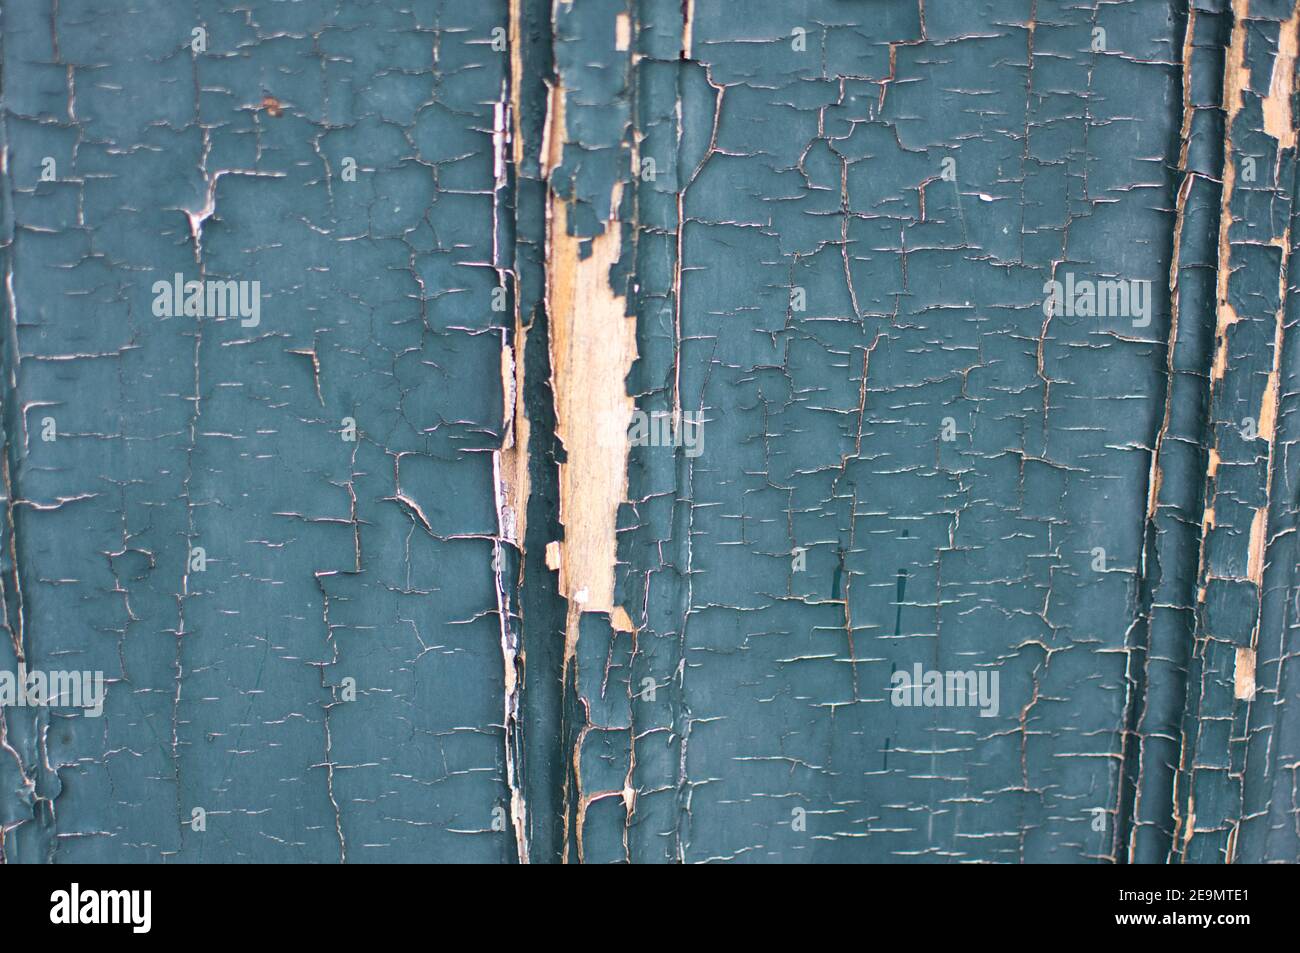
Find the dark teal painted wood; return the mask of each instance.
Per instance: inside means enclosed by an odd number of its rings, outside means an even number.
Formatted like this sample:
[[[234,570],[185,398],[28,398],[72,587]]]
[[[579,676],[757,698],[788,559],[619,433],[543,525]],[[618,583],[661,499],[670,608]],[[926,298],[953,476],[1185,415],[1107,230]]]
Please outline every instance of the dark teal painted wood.
[[[1223,0],[1116,3],[721,0],[519,0],[513,52],[509,3],[59,3],[0,5],[5,516],[0,670],[98,670],[108,681],[102,718],[60,708],[0,708],[0,854],[10,862],[560,861],[1194,862],[1297,860],[1296,341],[1291,269],[1296,154],[1266,131],[1262,113],[1293,2],[1253,0],[1243,25],[1248,86],[1227,125],[1222,78],[1235,20]],[[636,315],[639,357],[626,384],[645,413],[700,413],[704,448],[633,446],[618,541],[618,597],[637,633],[589,613],[566,666],[564,604],[544,549],[562,536],[547,308],[547,209],[552,193],[570,202],[575,235],[619,228],[624,254],[608,278]],[[515,546],[498,513],[492,454],[508,440],[500,352],[517,344],[515,317],[528,336],[521,404],[530,424],[527,535]],[[154,314],[153,283],[175,276],[260,282],[260,319]],[[1143,314],[1044,314],[1051,280],[1150,282]],[[984,705],[899,707],[893,677],[916,669],[998,676]],[[552,86],[567,98],[555,169],[543,163]],[[1255,650],[1255,698],[1235,698],[1239,649]],[[1235,163],[1226,256],[1219,244],[1225,161]],[[1216,337],[1219,273],[1239,321]],[[1258,439],[1261,409],[1276,380],[1276,436]],[[1264,512],[1263,560],[1251,563],[1251,523]]]

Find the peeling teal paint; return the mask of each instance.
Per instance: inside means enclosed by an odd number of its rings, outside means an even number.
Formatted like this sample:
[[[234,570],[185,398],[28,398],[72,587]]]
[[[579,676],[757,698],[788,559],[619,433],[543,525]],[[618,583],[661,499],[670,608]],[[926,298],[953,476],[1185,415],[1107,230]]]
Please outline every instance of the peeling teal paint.
[[[103,717],[66,707],[0,707],[0,856],[7,862],[809,862],[1219,862],[1300,860],[1297,697],[1296,405],[1294,0],[1122,2],[752,0],[492,0],[473,4],[47,0],[0,4],[0,262],[5,278],[1,669],[103,671]],[[637,358],[625,386],[645,415],[700,415],[703,452],[655,441],[630,447],[615,566],[617,614],[568,606],[546,548],[566,538],[549,294],[557,266],[547,244],[553,201],[582,240],[617,230],[622,254],[607,279],[636,321]],[[258,313],[156,315],[152,288],[181,280],[257,282]],[[510,500],[501,472],[507,452],[522,456],[528,495]],[[1224,103],[1224,76],[1241,55],[1240,102]],[[1064,292],[1091,282],[1111,287],[1085,308]]]

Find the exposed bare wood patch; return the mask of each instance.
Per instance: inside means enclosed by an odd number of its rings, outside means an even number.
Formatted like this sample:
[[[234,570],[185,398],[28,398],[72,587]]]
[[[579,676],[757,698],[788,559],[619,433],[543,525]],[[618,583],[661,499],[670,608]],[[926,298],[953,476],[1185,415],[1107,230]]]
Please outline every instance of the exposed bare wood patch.
[[[611,616],[611,626],[615,631],[627,633],[635,632],[636,628],[625,608],[621,606],[615,606],[612,611]]]
[[[634,399],[627,394],[625,382],[636,356],[635,318],[626,316],[624,299],[611,287],[610,270],[620,257],[621,235],[618,221],[607,222],[604,234],[588,239],[568,235],[568,203],[559,196],[552,196],[549,229],[550,263],[547,279],[552,332],[550,340],[558,435],[568,460],[559,467],[560,519],[565,528],[560,569],[560,592],[582,611],[612,612],[617,549],[616,522],[618,508],[626,498],[628,448],[626,426],[634,409]],[[574,621],[566,639],[566,652],[571,652],[578,632]],[[615,184],[611,207],[618,208],[623,184]]]
[[[1296,144],[1296,129],[1293,121],[1291,98],[1298,41],[1297,24],[1300,20],[1300,11],[1293,11],[1291,17],[1281,25],[1277,52],[1274,58],[1268,94],[1263,103],[1263,125],[1265,133],[1278,141],[1280,154],[1282,149],[1294,148]]]
[[[1234,684],[1234,694],[1236,699],[1249,701],[1254,699],[1256,688],[1255,676],[1256,662],[1256,650],[1246,647],[1236,648]]]
[[[1249,84],[1249,71],[1245,63],[1247,32],[1246,21],[1249,11],[1249,0],[1233,0],[1234,25],[1225,61],[1223,105],[1226,112],[1223,186],[1222,190],[1216,300],[1216,350],[1211,372],[1212,383],[1221,380],[1226,367],[1227,351],[1226,329],[1240,319],[1228,299],[1228,282],[1231,271],[1229,235],[1232,220],[1231,202],[1235,180],[1236,151],[1232,139],[1232,128],[1241,107],[1241,93]]]
[[[530,431],[530,424],[523,403],[525,360],[528,332],[516,314],[515,327],[515,347],[503,346],[501,358],[501,369],[505,408],[506,436],[501,454],[500,477],[502,484],[503,513],[502,534],[504,538],[522,548],[526,532],[527,506],[530,490],[528,443]]]
[[[514,166],[518,169],[522,166],[524,145],[521,125],[522,115],[521,94],[523,79],[522,34],[522,0],[510,0],[509,15],[509,33],[508,37],[510,53],[512,141]]]
[[[543,130],[543,139],[540,150],[541,174],[542,178],[547,178],[552,170],[560,165],[562,158],[563,146],[565,139],[565,99],[568,93],[561,84],[549,85],[548,94],[547,115]]]
[[[1262,506],[1257,508],[1252,519],[1250,531],[1247,575],[1250,581],[1258,585],[1262,583],[1267,537],[1266,533],[1268,514],[1268,506]]]

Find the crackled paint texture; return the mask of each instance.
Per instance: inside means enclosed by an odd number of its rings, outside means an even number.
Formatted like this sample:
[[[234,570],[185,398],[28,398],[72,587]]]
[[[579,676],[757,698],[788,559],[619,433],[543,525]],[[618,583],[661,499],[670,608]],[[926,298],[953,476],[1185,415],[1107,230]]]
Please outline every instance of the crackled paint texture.
[[[3,276],[3,668],[103,670],[109,682],[101,719],[66,708],[0,708],[0,857],[7,862],[449,861],[506,862],[1252,862],[1300,860],[1300,791],[1297,306],[1291,295],[1300,22],[1294,0],[871,0],[593,0],[188,3],[27,0],[0,4],[0,264]],[[151,286],[173,276],[260,281],[261,319],[153,314]],[[998,710],[891,705],[891,675],[923,668],[998,673]],[[1044,284],[1064,279],[1150,281],[1150,322],[1044,310]],[[633,407],[648,414],[700,414],[703,451],[598,438],[603,422]]]
[[[110,680],[103,718],[72,717],[59,710],[5,709],[0,777],[4,859],[12,861],[502,861],[518,855],[507,834],[492,832],[494,806],[508,806],[502,642],[492,564],[497,529],[492,460],[504,434],[500,355],[508,328],[488,304],[496,277],[494,109],[508,70],[490,31],[507,20],[504,2],[414,4],[94,2],[8,3],[3,7],[6,338],[5,667],[102,669]],[[261,321],[153,316],[151,284],[174,275],[261,280]],[[190,546],[205,548],[206,572],[186,572]],[[57,160],[58,181],[40,183],[42,156]],[[39,439],[43,417],[57,420],[57,441]],[[193,28],[206,28],[206,53],[192,50]],[[356,182],[342,180],[344,157],[356,159]],[[193,808],[206,810],[206,831],[192,830]],[[356,679],[356,700],[342,701],[343,679]],[[356,441],[344,441],[344,417],[356,420]]]

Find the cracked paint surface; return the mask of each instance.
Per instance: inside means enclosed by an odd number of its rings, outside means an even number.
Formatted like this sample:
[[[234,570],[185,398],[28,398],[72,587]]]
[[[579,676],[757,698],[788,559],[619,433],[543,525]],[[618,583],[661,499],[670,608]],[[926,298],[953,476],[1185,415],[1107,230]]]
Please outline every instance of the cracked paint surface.
[[[101,719],[64,708],[0,708],[0,854],[6,862],[442,861],[513,862],[1226,862],[1300,859],[1297,694],[1296,298],[1291,295],[1300,16],[1292,0],[873,2],[674,0],[490,0],[481,4],[38,2],[0,5],[0,259],[5,279],[1,668],[100,669],[109,681]],[[154,314],[150,286],[179,272],[185,280],[258,280],[261,319]],[[897,706],[890,680],[915,668],[998,675],[996,708]],[[1149,281],[1148,320],[1044,308],[1047,282]],[[700,415],[704,451],[629,439],[605,425],[634,411],[667,420]]]
[[[493,808],[510,803],[503,726],[502,636],[491,561],[498,532],[492,460],[504,437],[500,355],[509,325],[487,305],[495,277],[493,115],[508,69],[490,33],[507,22],[505,2],[473,4],[121,4],[61,1],[3,6],[7,509],[4,576],[6,632],[0,664],[101,669],[109,680],[105,712],[97,721],[56,710],[4,709],[0,754],[0,841],[6,861],[291,861],[506,860],[518,854],[509,834],[493,832]],[[179,272],[190,278],[260,279],[261,325],[220,318],[154,317],[150,285]],[[206,571],[188,572],[190,546],[206,550]],[[56,159],[58,180],[39,182],[42,156]],[[57,441],[39,440],[40,418],[57,419]],[[206,53],[192,50],[191,29],[207,29]],[[344,158],[356,160],[356,181],[343,181]],[[206,811],[206,830],[192,830],[193,809]],[[355,679],[356,700],[342,701],[345,678]],[[355,420],[356,440],[344,441],[344,418]]]

